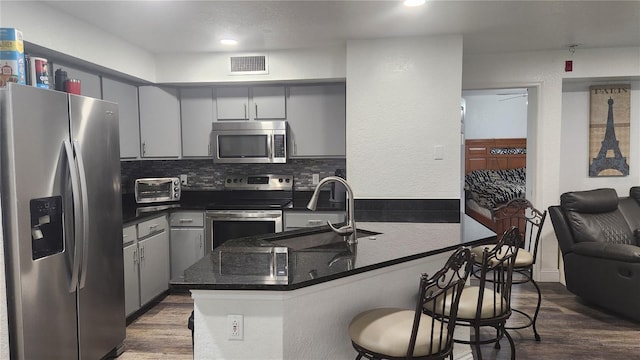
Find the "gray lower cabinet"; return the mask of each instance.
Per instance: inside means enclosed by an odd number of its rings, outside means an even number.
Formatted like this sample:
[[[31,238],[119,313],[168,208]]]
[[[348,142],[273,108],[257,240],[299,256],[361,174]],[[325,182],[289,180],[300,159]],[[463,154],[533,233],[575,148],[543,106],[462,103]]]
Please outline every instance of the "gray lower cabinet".
[[[171,236],[171,279],[182,277],[185,270],[199,260],[205,255],[204,246],[204,212],[174,212],[170,214]]]
[[[140,261],[140,295],[141,305],[146,304],[155,297],[168,289],[169,277],[169,235],[166,230],[161,233],[153,235],[146,239],[139,241]]]
[[[123,252],[124,256],[125,292],[125,311],[127,316],[131,314],[140,308],[139,283],[138,256],[137,252],[138,248],[136,243],[124,247]]]
[[[125,279],[125,310],[127,316],[134,312],[168,289],[170,270],[170,262],[169,229],[167,216],[160,216],[124,228],[123,232],[125,245],[123,250]],[[137,235],[133,242],[126,243],[129,234],[132,228],[136,229]]]
[[[345,211],[324,211],[320,212],[304,211],[284,211],[284,222],[285,230],[290,230],[298,228],[311,227],[325,225],[329,221],[333,224],[341,223],[345,221]]]

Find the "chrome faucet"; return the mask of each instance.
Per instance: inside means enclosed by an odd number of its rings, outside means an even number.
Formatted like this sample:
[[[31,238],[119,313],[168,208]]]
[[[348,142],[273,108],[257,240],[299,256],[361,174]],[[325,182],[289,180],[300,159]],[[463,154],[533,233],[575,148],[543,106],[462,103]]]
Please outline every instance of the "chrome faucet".
[[[354,201],[353,192],[349,184],[344,179],[337,176],[330,176],[322,179],[318,184],[307,206],[308,209],[314,211],[316,210],[318,200],[321,187],[326,184],[332,182],[338,182],[345,186],[347,192],[348,200],[346,212],[347,221],[345,225],[339,228],[334,227],[328,220],[327,223],[335,233],[343,236],[348,245],[357,243],[356,227],[354,217]]]

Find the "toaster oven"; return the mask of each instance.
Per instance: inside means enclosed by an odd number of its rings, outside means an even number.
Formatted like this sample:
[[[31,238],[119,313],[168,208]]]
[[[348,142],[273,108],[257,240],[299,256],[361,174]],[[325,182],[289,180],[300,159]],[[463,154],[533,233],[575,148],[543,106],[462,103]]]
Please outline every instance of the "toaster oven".
[[[135,199],[137,203],[150,203],[174,201],[179,201],[181,194],[181,183],[179,178],[141,178],[135,180]]]

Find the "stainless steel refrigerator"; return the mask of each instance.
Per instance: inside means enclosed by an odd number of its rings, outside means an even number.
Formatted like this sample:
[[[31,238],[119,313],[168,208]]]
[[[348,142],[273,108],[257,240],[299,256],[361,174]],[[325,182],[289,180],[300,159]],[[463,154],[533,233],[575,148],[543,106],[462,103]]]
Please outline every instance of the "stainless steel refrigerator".
[[[124,289],[118,121],[118,105],[96,99],[22,85],[11,84],[0,92],[1,119],[0,126],[0,177],[7,285],[10,351],[12,359],[99,359],[120,349],[125,337],[126,325],[124,305]]]

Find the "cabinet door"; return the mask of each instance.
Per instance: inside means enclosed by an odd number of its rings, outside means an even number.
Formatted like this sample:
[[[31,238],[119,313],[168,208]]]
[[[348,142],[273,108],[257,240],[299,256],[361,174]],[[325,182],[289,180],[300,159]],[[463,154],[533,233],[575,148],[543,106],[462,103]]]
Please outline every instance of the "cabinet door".
[[[171,245],[171,278],[173,279],[178,278],[184,275],[184,270],[192,265],[204,256],[204,228],[172,228],[170,237]]]
[[[140,114],[140,124],[142,152],[141,156],[144,158],[157,157],[180,157],[180,114],[177,90],[168,88],[163,88],[152,86],[141,86],[139,90]]]
[[[249,93],[248,87],[221,87],[216,89],[217,120],[244,120],[249,119],[248,103]]]
[[[289,92],[287,121],[289,125],[289,146],[291,157],[346,157],[346,117],[345,84],[332,85],[290,86]]]
[[[128,316],[140,308],[139,279],[137,243],[134,243],[123,248],[124,263],[125,310],[126,315]]]
[[[180,90],[181,100],[182,147],[182,157],[191,157],[206,156],[210,155],[210,140],[211,124],[215,119],[214,115],[215,107],[212,88],[189,88]]]
[[[140,260],[140,299],[141,305],[146,304],[155,297],[168,289],[169,278],[170,274],[169,267],[169,233],[165,230],[139,242]]]
[[[261,86],[259,87],[252,87],[252,114],[254,119],[286,119],[286,111],[285,88],[284,86]]]
[[[134,159],[140,157],[139,111],[138,113],[138,94],[137,87],[131,85],[106,78],[103,78],[102,87],[103,99],[109,101],[118,103],[119,112],[120,158],[130,158]]]

